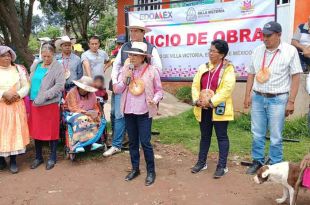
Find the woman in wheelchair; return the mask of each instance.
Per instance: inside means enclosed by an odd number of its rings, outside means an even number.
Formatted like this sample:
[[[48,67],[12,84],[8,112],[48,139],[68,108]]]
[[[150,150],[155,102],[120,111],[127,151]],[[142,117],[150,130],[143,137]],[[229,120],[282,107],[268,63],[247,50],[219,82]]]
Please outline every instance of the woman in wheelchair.
[[[97,134],[98,130],[98,126],[100,122],[101,113],[98,105],[95,93],[98,90],[92,86],[94,83],[92,77],[84,76],[79,80],[72,82],[77,86],[70,90],[66,97],[65,102],[64,109],[70,112],[66,116],[66,121],[71,127],[71,134],[69,133],[69,142],[65,144],[67,144],[69,148],[71,153],[83,152],[85,151],[83,146],[78,146],[79,144],[87,141],[92,139]],[[104,145],[94,142],[91,145],[91,150],[96,150]]]

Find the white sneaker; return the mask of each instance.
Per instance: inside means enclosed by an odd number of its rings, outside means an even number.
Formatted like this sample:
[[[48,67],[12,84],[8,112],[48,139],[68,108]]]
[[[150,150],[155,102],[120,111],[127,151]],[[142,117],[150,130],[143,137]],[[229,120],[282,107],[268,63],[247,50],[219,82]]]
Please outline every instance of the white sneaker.
[[[85,152],[85,149],[82,147],[77,147],[75,150],[76,153]]]
[[[103,153],[103,156],[106,157],[113,155],[113,154],[121,152],[121,149],[117,148],[112,146],[110,149]]]
[[[97,150],[98,149],[102,147],[103,147],[103,145],[98,143],[93,143],[91,147],[91,151]]]

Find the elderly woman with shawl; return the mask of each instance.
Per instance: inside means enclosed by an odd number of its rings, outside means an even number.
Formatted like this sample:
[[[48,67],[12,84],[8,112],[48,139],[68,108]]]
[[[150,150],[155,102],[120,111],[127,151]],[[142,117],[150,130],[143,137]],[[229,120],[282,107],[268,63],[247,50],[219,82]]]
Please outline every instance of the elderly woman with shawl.
[[[97,132],[100,119],[100,112],[95,93],[97,89],[93,87],[94,83],[92,77],[84,76],[79,80],[73,82],[76,86],[70,90],[66,97],[65,104],[65,108],[71,112],[69,116],[67,116],[67,122],[71,123],[73,130],[73,134],[69,138],[69,144],[70,152],[83,152],[85,151],[83,147],[78,146],[78,142],[85,142],[89,140],[95,136]],[[95,150],[103,146],[97,143],[92,143],[91,150]]]
[[[20,154],[25,153],[27,144],[29,144],[29,133],[27,121],[27,116],[24,102],[22,99],[29,93],[29,84],[25,72],[13,63],[16,59],[16,54],[12,49],[6,46],[0,46],[0,170],[3,170],[7,165],[4,157],[10,157],[10,163],[9,168],[12,174],[18,173],[18,168],[16,162],[16,156]]]

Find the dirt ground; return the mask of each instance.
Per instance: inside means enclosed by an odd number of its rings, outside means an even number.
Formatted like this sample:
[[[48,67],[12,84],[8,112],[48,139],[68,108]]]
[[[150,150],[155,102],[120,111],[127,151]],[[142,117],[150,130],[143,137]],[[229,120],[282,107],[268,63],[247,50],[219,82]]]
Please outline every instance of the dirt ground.
[[[195,161],[196,156],[179,146],[165,145],[156,143],[155,146],[157,178],[155,184],[149,187],[144,186],[144,180],[146,176],[145,168],[145,164],[142,156],[141,161],[141,166],[142,174],[136,179],[130,182],[123,181],[130,167],[129,155],[125,152],[116,155],[109,158],[98,157],[94,159],[78,158],[76,162],[65,160],[60,156],[56,167],[50,171],[46,171],[44,166],[41,166],[35,170],[28,169],[33,157],[33,150],[31,150],[25,155],[18,158],[20,172],[15,175],[10,174],[8,170],[0,172],[0,205],[7,205],[11,204],[18,205],[43,205],[55,204],[60,205],[64,204],[81,205],[124,205],[149,205],[186,205],[204,204],[213,205],[276,205],[275,198],[282,196],[282,188],[280,185],[268,183],[260,185],[255,184],[251,177],[244,174],[246,168],[236,164],[236,162],[230,161],[229,166],[229,173],[221,179],[217,180],[211,178],[216,166],[216,154],[209,157],[209,165],[208,169],[195,175],[190,173],[190,168]],[[310,205],[310,192],[301,191],[299,196],[298,205]]]

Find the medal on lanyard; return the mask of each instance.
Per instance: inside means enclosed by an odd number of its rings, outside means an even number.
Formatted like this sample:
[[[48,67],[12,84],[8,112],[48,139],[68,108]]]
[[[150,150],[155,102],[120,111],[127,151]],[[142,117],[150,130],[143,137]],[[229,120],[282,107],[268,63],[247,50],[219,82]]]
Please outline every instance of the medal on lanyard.
[[[256,75],[256,78],[257,82],[261,83],[262,84],[268,81],[270,77],[270,66],[272,63],[279,50],[278,48],[277,50],[274,54],[268,66],[266,67],[265,68],[266,53],[266,49],[265,51],[263,60],[261,69],[259,71]]]
[[[219,69],[221,69],[223,65],[223,61],[222,63],[218,65],[218,66],[212,74],[210,70],[209,72],[208,79],[206,89],[201,90],[199,98],[200,102],[201,101],[205,104],[213,97],[215,93],[214,92],[211,88],[211,85],[213,78],[218,70]]]
[[[62,64],[64,68],[64,73],[65,71],[64,75],[65,73],[65,78],[66,80],[70,77],[71,73],[69,69],[69,66],[70,58],[67,58],[66,61],[66,65],[65,63],[65,59],[62,55]]]
[[[143,76],[146,70],[149,66],[149,64],[147,64],[144,68],[139,78],[135,79],[133,74],[132,77],[133,78],[129,85],[129,92],[133,95],[137,96],[141,95],[144,91],[145,89],[145,85],[143,80],[142,79]]]

